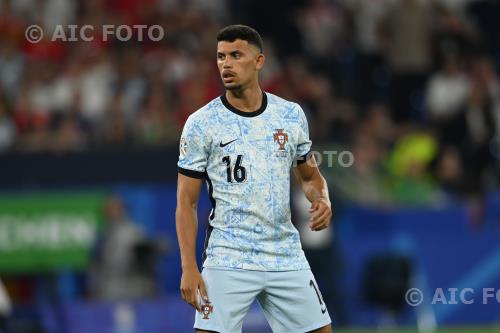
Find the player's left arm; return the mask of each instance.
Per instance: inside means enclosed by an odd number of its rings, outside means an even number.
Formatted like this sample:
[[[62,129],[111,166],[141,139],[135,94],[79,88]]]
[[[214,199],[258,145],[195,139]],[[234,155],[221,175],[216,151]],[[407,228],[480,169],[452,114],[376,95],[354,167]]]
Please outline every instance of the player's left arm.
[[[311,204],[309,211],[311,215],[309,227],[314,231],[318,231],[328,227],[332,218],[332,212],[327,183],[320,171],[313,155],[306,161],[303,161],[292,169],[298,179],[302,189]]]

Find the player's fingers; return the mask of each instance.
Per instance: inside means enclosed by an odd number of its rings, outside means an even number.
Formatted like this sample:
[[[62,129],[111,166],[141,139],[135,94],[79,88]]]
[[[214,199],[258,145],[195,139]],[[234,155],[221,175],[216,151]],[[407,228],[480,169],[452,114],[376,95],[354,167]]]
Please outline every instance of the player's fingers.
[[[315,231],[320,231],[327,228],[328,226],[328,224],[326,224],[324,225],[319,226],[315,229],[313,230]]]
[[[320,223],[319,223],[312,228],[310,228],[314,231],[319,231],[324,229],[328,227],[330,223],[329,222],[328,220],[324,220]]]
[[[181,285],[180,289],[181,293],[181,295],[182,299],[186,301],[187,303],[189,296],[189,288],[184,285]]]
[[[182,288],[181,291],[181,298],[184,300],[186,300],[185,294]]]
[[[315,211],[311,213],[311,215],[310,219],[311,223],[316,223],[321,216],[327,211],[327,207],[323,206],[321,206]]]
[[[326,210],[316,221],[311,224],[311,229],[314,230],[320,230],[326,228],[329,224],[331,220],[331,212],[328,210]]]
[[[191,304],[198,312],[201,312],[202,311],[202,307],[201,303],[196,297]]]
[[[189,293],[188,299],[188,303],[192,306],[198,311],[201,311],[201,307],[198,296],[197,289],[196,287],[192,287],[194,288],[190,288]]]
[[[203,300],[203,301],[207,302],[209,300],[208,297],[206,290],[206,287],[204,282],[202,278],[200,281],[199,288],[200,293]]]
[[[189,288],[186,288],[182,290],[182,296],[184,300],[188,303],[190,302],[191,297],[190,293]]]
[[[201,311],[201,307],[198,301],[197,293],[193,290],[190,294],[188,299],[188,303],[192,306],[198,311]]]
[[[311,205],[310,209],[308,210],[311,212],[312,212],[318,209],[319,203],[320,202],[314,201]]]

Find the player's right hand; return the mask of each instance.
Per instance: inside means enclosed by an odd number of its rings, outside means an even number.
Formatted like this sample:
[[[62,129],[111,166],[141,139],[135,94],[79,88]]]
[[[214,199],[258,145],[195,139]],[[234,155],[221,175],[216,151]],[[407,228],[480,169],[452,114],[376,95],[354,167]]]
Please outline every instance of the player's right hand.
[[[202,312],[201,305],[198,301],[199,299],[198,294],[198,290],[204,302],[208,302],[208,298],[206,290],[205,284],[201,275],[197,268],[193,269],[183,271],[181,281],[181,285],[180,289],[182,298],[189,304],[194,307],[197,311]]]

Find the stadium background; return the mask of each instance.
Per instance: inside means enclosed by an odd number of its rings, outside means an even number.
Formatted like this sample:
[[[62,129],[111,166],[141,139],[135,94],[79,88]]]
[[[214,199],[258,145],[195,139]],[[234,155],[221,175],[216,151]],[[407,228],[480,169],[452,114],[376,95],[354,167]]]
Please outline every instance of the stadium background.
[[[338,160],[320,165],[330,185],[336,215],[333,229],[317,235],[304,231],[304,198],[295,192],[293,206],[297,227],[302,230],[303,243],[337,328],[361,327],[390,333],[399,326],[430,331],[437,327],[444,332],[495,332],[500,321],[499,302],[492,298],[482,305],[482,288],[500,288],[500,210],[499,175],[500,139],[500,4],[493,0],[344,0],[286,1],[172,0],[2,0],[0,8],[0,275],[14,307],[1,306],[1,330],[8,332],[189,332],[194,312],[179,297],[180,266],[174,219],[177,146],[181,128],[189,114],[223,92],[215,64],[215,34],[225,24],[244,23],[255,27],[264,38],[267,63],[260,77],[263,89],[300,103],[307,115],[315,151],[352,151],[356,163],[346,169]],[[167,32],[161,41],[104,41],[96,34],[93,42],[48,40],[56,25],[159,24]],[[245,321],[246,332],[268,332],[267,324],[255,306]],[[210,204],[204,194],[199,205],[199,246],[201,250]],[[29,43],[24,36],[26,27],[36,23],[44,28],[45,37],[40,43]],[[412,287],[421,289],[425,299],[419,307],[410,307],[404,300],[405,291]],[[450,288],[475,290],[466,298],[474,304],[454,303]],[[431,304],[436,288],[444,290],[446,300]]]

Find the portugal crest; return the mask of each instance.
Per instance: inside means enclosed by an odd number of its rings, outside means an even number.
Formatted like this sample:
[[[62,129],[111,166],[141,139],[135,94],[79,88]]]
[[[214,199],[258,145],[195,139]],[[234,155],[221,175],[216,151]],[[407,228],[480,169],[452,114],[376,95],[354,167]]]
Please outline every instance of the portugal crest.
[[[277,142],[279,146],[279,150],[282,151],[286,150],[285,149],[285,145],[288,141],[288,136],[284,131],[283,133],[283,129],[276,129],[276,133],[273,134],[274,142]]]
[[[203,315],[203,319],[209,319],[209,313],[210,315],[213,311],[213,307],[209,301],[206,301],[205,304],[203,304],[201,308],[202,310]]]

